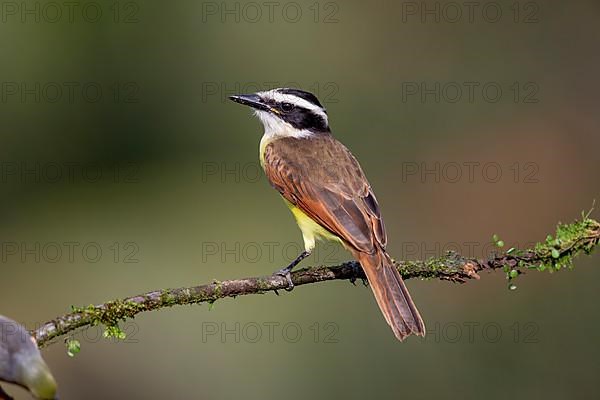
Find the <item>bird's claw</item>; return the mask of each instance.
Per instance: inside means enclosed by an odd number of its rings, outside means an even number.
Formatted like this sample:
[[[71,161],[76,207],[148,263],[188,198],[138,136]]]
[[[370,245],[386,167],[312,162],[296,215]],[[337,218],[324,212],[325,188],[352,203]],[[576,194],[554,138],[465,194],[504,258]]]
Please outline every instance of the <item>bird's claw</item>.
[[[274,273],[274,275],[281,276],[285,278],[288,284],[288,286],[284,289],[287,291],[293,291],[294,285],[291,276],[291,272],[296,265],[302,261],[302,260],[310,255],[310,251],[305,250],[294,260],[286,267],[279,270]]]
[[[285,278],[288,284],[288,286],[284,289],[289,292],[293,290],[294,289],[294,285],[291,276],[291,269],[287,267],[275,272],[274,275],[281,276]]]

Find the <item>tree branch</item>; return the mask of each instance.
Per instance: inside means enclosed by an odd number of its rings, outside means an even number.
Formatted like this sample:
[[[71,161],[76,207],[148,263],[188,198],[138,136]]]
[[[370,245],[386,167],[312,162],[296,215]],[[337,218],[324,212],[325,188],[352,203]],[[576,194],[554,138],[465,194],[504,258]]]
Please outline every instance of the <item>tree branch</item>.
[[[549,235],[544,242],[538,243],[533,249],[521,250],[510,249],[485,260],[464,257],[454,252],[449,252],[443,256],[422,261],[393,261],[404,279],[417,278],[435,278],[462,283],[470,279],[480,279],[478,273],[485,270],[503,269],[511,281],[527,269],[548,270],[552,271],[572,267],[572,259],[581,252],[589,254],[600,240],[600,224],[596,221],[588,218],[589,213],[571,224],[559,224],[554,238]],[[183,305],[207,302],[212,303],[219,299],[281,290],[287,287],[286,279],[278,275],[268,276],[222,281],[191,287],[159,290],[83,308],[73,308],[71,312],[45,323],[40,327],[30,332],[41,348],[53,342],[53,340],[82,328],[99,325],[106,326],[105,336],[124,337],[119,328],[119,323],[140,313],[178,305]],[[366,280],[359,263],[354,260],[335,266],[320,266],[301,269],[292,274],[293,284],[297,286],[332,280],[348,280],[353,282],[358,279]],[[495,237],[496,244],[501,247],[502,243]]]

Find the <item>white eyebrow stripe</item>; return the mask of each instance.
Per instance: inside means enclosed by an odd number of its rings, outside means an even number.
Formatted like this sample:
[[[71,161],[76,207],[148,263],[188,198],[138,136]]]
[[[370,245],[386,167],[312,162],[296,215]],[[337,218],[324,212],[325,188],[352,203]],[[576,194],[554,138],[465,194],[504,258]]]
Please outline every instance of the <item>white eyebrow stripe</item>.
[[[324,119],[326,124],[328,124],[328,117],[322,108],[304,99],[294,95],[281,93],[276,90],[267,91],[258,93],[261,97],[270,99],[280,103],[283,102],[287,102],[302,108],[307,109],[320,116]]]

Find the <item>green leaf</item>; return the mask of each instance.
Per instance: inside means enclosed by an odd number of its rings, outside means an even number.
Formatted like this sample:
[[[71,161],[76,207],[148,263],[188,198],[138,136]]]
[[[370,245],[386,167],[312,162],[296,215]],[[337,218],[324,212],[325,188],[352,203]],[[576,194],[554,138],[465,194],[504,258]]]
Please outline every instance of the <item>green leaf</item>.
[[[67,348],[67,353],[69,357],[73,357],[80,352],[81,348],[81,346],[79,341],[75,339],[71,339],[66,342]]]
[[[114,325],[110,326],[105,326],[105,330],[103,333],[103,337],[106,338],[113,338],[122,340],[126,338],[126,334],[122,331],[118,325]]]

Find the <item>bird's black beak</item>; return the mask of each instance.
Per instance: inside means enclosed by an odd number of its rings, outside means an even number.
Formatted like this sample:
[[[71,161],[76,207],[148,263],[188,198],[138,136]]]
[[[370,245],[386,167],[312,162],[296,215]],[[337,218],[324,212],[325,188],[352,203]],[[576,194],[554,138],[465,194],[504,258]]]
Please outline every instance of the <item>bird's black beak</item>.
[[[254,94],[244,94],[240,95],[235,95],[229,96],[229,99],[233,101],[241,104],[246,105],[259,110],[270,111],[270,107],[264,103],[262,99],[258,95]]]

